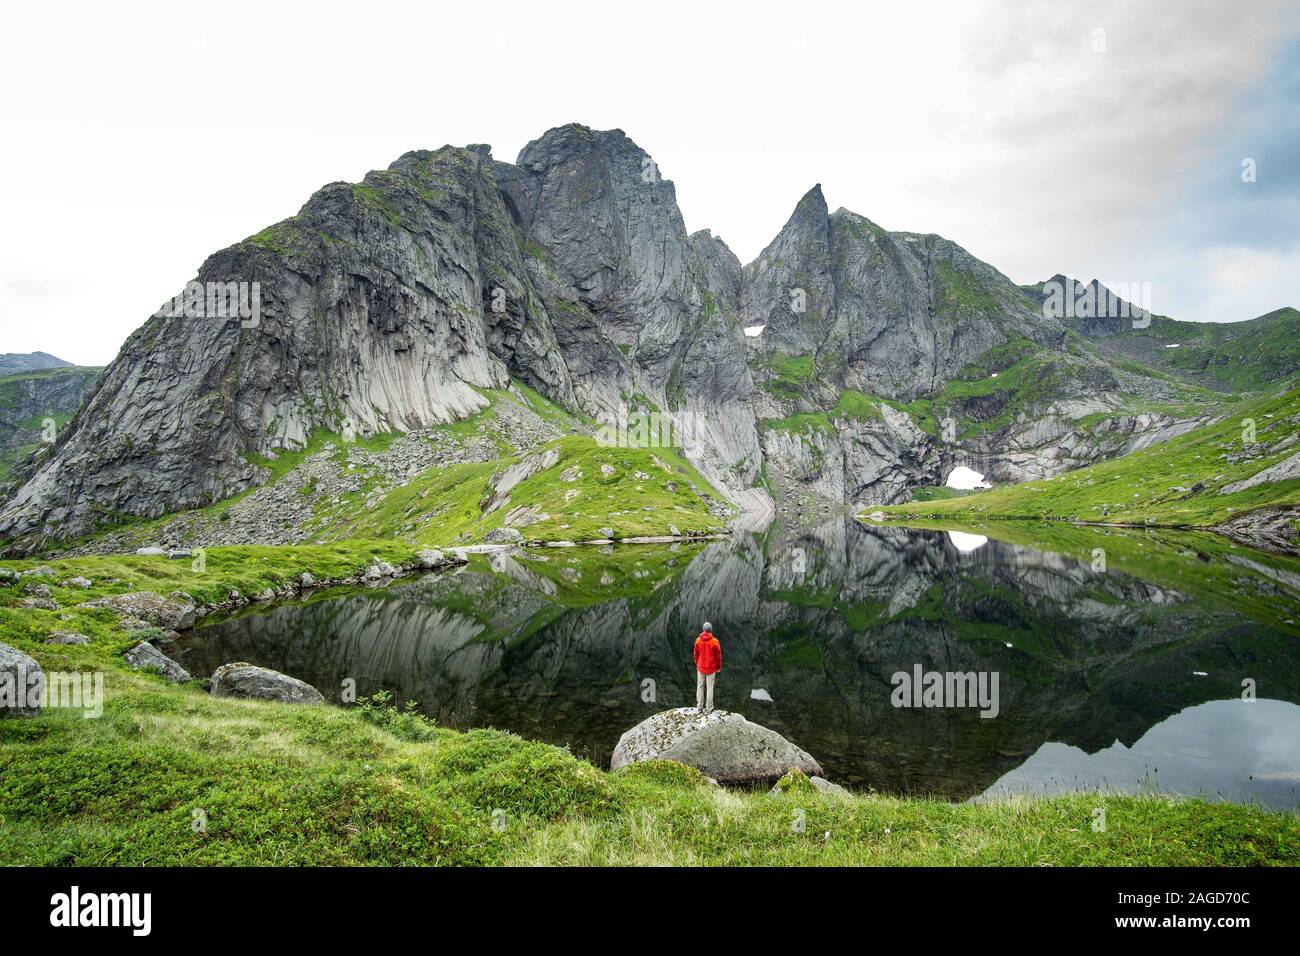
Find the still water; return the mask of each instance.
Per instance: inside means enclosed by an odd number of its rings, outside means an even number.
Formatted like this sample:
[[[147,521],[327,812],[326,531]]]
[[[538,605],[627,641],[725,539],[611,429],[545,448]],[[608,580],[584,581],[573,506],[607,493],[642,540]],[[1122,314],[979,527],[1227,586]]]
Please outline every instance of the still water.
[[[992,532],[913,530],[838,520],[813,531],[737,535],[709,544],[558,549],[478,556],[464,569],[365,591],[260,609],[193,629],[167,650],[193,673],[204,674],[229,661],[246,660],[300,677],[338,700],[348,678],[362,695],[388,689],[449,727],[498,727],[559,745],[605,766],[621,733],[657,710],[694,704],[693,640],[703,620],[711,621],[725,651],[716,704],[781,732],[818,758],[830,778],[854,789],[964,799],[1070,790],[1169,792],[1296,809],[1300,796],[1300,561],[1261,554],[1212,536],[1023,525]],[[944,691],[963,688],[965,674],[997,699],[995,709]],[[905,702],[900,686],[923,690]]]

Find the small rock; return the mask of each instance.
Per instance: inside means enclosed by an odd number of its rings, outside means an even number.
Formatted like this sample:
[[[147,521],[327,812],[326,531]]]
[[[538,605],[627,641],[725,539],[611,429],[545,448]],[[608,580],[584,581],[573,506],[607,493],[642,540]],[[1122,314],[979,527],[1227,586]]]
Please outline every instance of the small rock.
[[[52,593],[50,587],[45,584],[25,584],[22,589],[23,593],[35,597],[50,598]]]
[[[51,598],[41,597],[29,597],[19,601],[19,606],[23,608],[47,610],[48,611],[57,611],[61,609],[61,605],[56,601]]]
[[[166,550],[160,547],[143,547],[136,550],[135,554],[141,556],[164,556],[168,553]]]
[[[179,664],[162,653],[153,645],[147,642],[142,642],[127,651],[123,658],[132,669],[156,671],[165,679],[171,682],[183,682],[191,679],[191,675]]]
[[[813,786],[823,793],[833,793],[841,795],[850,795],[850,792],[842,786],[833,783],[820,776],[812,776],[809,779]]]
[[[93,581],[85,577],[77,576],[61,582],[59,586],[76,588],[84,590],[93,586]]]
[[[300,587],[306,589],[315,587],[317,583],[316,580],[312,574],[308,572],[303,572],[299,575],[298,582]]]
[[[484,542],[492,544],[519,544],[523,542],[523,535],[515,529],[502,526],[490,531],[484,536]]]
[[[78,633],[61,630],[58,630],[51,633],[43,642],[47,644],[68,645],[82,645],[90,643],[91,639],[87,636]]]

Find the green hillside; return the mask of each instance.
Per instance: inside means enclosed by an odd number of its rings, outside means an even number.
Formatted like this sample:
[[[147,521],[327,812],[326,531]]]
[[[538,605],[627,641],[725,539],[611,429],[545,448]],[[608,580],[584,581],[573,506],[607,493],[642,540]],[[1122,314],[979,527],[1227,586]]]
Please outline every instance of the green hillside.
[[[941,500],[894,505],[879,510],[916,517],[1059,519],[1136,524],[1149,523],[1194,527],[1211,527],[1243,512],[1269,505],[1300,505],[1300,479],[1266,482],[1247,489],[1224,492],[1228,488],[1300,452],[1300,388],[1242,404],[1211,423],[1184,435],[1122,457],[1054,477]],[[1248,422],[1254,422],[1254,441],[1248,441]]]

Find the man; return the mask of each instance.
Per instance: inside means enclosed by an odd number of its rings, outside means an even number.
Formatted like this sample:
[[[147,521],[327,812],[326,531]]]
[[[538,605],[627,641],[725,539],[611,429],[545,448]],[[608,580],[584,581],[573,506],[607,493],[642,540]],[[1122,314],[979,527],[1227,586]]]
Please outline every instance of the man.
[[[697,668],[697,708],[707,711],[712,711],[713,707],[714,687],[716,675],[720,669],[722,655],[720,643],[712,632],[712,625],[705,621],[702,632],[698,636],[694,645],[694,658]]]

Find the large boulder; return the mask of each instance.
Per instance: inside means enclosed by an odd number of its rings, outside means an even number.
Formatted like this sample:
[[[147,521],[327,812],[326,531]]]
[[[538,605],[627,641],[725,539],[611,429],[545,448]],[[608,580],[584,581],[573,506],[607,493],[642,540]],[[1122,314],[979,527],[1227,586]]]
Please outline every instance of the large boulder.
[[[39,716],[44,695],[44,674],[38,662],[26,654],[4,643],[0,643],[0,717],[12,716],[25,717]]]
[[[749,721],[739,714],[716,710],[705,713],[696,708],[678,708],[653,715],[623,734],[613,754],[611,769],[644,760],[669,759],[691,766],[722,784],[749,785],[771,783],[793,769],[810,776],[823,776],[822,769],[813,757],[774,731]]]
[[[165,597],[154,592],[142,591],[114,595],[83,603],[78,607],[95,609],[106,608],[114,611],[123,617],[143,620],[154,626],[169,630],[182,630],[191,627],[195,620],[196,610],[192,600],[182,592],[174,592]]]
[[[151,643],[141,642],[125,652],[124,659],[132,669],[155,671],[168,681],[178,683],[190,680],[191,676],[188,671],[175,661],[163,654]]]
[[[214,696],[220,696],[267,700],[297,704],[324,704],[324,697],[317,689],[302,681],[282,673],[245,662],[235,662],[220,666],[212,675],[210,690]]]

